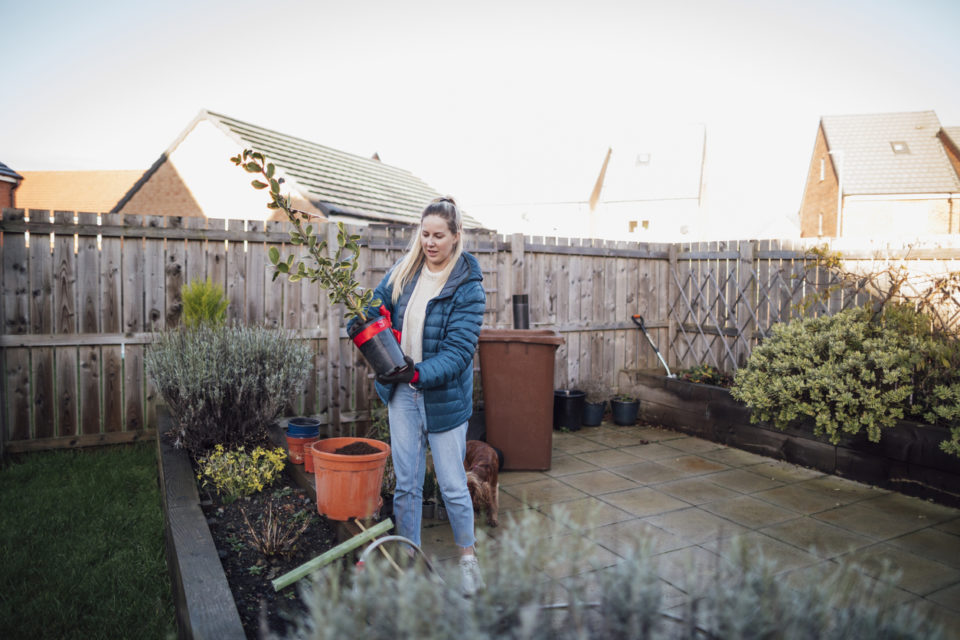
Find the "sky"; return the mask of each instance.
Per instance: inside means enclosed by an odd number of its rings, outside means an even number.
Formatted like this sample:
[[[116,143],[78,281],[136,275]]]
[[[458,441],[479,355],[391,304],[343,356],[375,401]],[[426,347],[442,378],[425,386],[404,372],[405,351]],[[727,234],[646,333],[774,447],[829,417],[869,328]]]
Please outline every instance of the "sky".
[[[950,0],[675,0],[556,0],[457,2],[364,0],[230,1],[0,0],[5,63],[0,91],[0,160],[17,171],[148,169],[203,108],[363,156],[377,152],[384,162],[407,169],[441,192],[454,194],[467,209],[494,204],[587,200],[607,147],[645,132],[700,126],[706,132],[705,206],[710,217],[730,220],[731,239],[774,218],[796,217],[821,115],[935,110],[944,126],[960,126],[960,3]]]

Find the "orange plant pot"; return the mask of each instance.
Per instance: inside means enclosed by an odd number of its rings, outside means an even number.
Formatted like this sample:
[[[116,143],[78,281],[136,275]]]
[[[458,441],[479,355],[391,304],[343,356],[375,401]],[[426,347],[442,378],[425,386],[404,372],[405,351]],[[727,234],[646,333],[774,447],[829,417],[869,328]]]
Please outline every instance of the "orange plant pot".
[[[295,464],[304,464],[304,459],[305,447],[309,447],[312,443],[318,440],[318,436],[314,436],[305,438],[297,438],[287,436],[287,440],[289,456],[290,461]]]
[[[331,519],[343,521],[355,518],[361,519],[370,517],[380,505],[380,493],[387,458],[390,454],[390,446],[382,441],[356,437],[327,438],[312,444],[309,451],[313,458],[318,512]],[[359,455],[334,454],[335,450],[358,441],[363,442],[379,450],[377,454]]]

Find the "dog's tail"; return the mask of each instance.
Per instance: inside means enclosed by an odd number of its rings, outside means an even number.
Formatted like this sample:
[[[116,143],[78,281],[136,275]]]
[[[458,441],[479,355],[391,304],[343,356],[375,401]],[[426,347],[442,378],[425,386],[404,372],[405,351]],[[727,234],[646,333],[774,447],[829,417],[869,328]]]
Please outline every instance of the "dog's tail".
[[[496,453],[498,458],[498,473],[502,470],[504,463],[504,455],[502,451],[498,448],[492,447]]]

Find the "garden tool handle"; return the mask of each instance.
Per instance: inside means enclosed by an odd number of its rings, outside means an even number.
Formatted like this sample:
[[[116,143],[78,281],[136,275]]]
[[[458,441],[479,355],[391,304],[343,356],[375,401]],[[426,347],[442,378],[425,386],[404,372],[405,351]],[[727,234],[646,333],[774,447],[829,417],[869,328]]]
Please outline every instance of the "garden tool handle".
[[[632,319],[635,324],[642,329],[645,329],[643,316],[639,314],[633,314]]]

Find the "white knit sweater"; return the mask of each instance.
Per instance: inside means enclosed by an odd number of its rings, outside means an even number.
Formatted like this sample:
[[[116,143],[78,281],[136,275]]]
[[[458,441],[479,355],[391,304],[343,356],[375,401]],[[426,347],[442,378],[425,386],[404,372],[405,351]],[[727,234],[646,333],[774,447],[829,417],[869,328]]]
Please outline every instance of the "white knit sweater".
[[[409,356],[416,363],[422,361],[422,339],[426,308],[428,301],[437,296],[445,284],[451,270],[447,269],[434,273],[424,266],[421,271],[420,277],[408,302],[404,316],[401,338],[401,346],[403,353]]]

